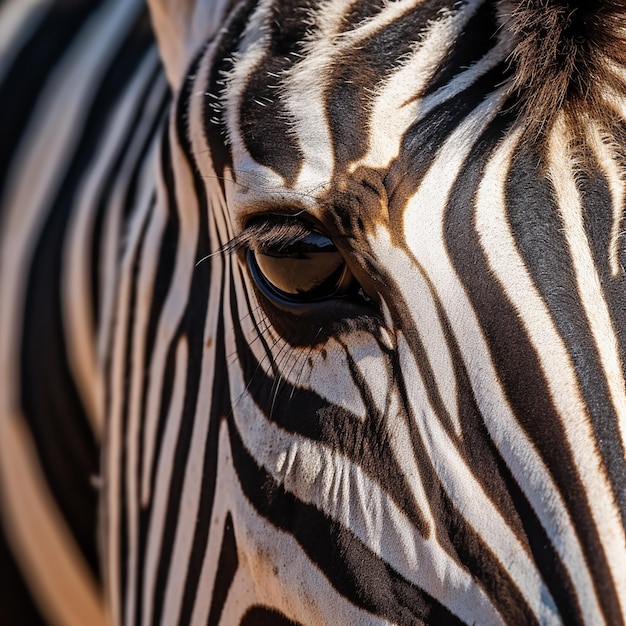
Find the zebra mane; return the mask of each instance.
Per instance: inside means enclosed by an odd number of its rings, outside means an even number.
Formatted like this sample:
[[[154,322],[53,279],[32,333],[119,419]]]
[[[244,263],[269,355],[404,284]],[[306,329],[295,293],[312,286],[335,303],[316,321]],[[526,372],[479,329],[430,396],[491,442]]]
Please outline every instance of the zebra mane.
[[[525,119],[535,130],[544,130],[554,119],[557,112],[563,110],[575,118],[590,116],[603,123],[609,122],[614,115],[611,105],[611,95],[626,96],[626,0],[501,0],[499,9],[502,26],[514,40],[511,59],[514,70],[510,86]]]

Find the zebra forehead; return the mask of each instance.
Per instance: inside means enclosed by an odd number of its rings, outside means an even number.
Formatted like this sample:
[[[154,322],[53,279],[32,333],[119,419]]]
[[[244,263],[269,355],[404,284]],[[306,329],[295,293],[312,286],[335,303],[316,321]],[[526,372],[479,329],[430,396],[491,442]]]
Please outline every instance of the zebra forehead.
[[[232,54],[234,59],[219,98],[228,118],[226,131],[232,143],[235,160],[243,155],[278,172],[288,187],[314,187],[363,165],[387,168],[400,154],[409,134],[421,126],[423,143],[442,139],[437,134],[438,123],[446,122],[458,106],[477,105],[496,91],[502,94],[501,108],[513,113],[508,122],[520,121],[530,137],[549,129],[561,110],[575,120],[595,119],[604,125],[616,116],[624,91],[625,46],[621,45],[625,11],[623,2],[526,2],[485,0],[414,2],[324,3],[312,1],[305,3],[260,2]]]
[[[319,184],[337,177],[344,177],[361,164],[376,168],[385,167],[399,154],[408,129],[423,120],[425,127],[433,127],[427,115],[459,94],[478,75],[491,72],[489,80],[478,86],[484,97],[503,80],[505,49],[494,36],[498,27],[494,4],[476,0],[468,2],[405,2],[361,5],[340,3],[330,14],[313,6],[294,8],[289,5],[261,4],[252,18],[257,28],[248,28],[241,38],[221,96],[228,133],[235,161],[249,158],[280,173],[288,187]]]

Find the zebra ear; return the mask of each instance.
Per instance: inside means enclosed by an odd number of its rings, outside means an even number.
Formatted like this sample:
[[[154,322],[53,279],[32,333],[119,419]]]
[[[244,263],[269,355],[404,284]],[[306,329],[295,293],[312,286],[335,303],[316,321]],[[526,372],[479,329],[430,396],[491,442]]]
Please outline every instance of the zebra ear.
[[[174,90],[178,89],[184,77],[185,71],[191,59],[203,43],[215,33],[221,25],[229,0],[148,0],[149,10],[159,49],[169,83]]]

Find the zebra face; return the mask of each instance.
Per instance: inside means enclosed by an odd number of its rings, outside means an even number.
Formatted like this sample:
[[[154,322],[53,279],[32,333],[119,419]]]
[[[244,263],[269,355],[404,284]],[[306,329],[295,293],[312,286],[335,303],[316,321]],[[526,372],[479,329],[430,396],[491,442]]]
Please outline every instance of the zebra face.
[[[612,129],[614,139],[590,116],[583,131],[563,112],[534,140],[522,123],[510,83],[512,39],[501,23],[502,3],[466,2],[329,3],[240,5],[196,57],[182,82],[161,149],[160,228],[161,256],[176,248],[174,267],[164,271],[160,333],[151,379],[169,382],[149,395],[147,432],[155,433],[144,458],[142,494],[151,522],[137,531],[149,567],[143,597],[151,612],[175,615],[185,594],[199,593],[185,610],[202,621],[238,622],[258,604],[304,623],[559,623],[560,619],[594,623],[620,622],[626,590],[624,423],[626,408],[622,359],[624,273],[620,237],[624,192],[618,143],[624,132],[622,118]]]
[[[507,82],[510,46],[492,3],[393,3],[360,11],[303,9],[265,3],[233,13],[222,34],[197,58],[181,91],[171,127],[188,125],[179,141],[198,171],[176,191],[198,210],[209,235],[197,257],[212,256],[196,267],[211,287],[196,293],[206,319],[203,362],[209,362],[197,385],[215,420],[211,442],[218,455],[212,523],[227,530],[210,537],[206,564],[229,537],[239,565],[230,593],[255,596],[306,622],[360,623],[369,612],[394,621],[459,619],[474,623],[557,621],[559,615],[595,623],[619,614],[625,576],[623,415],[626,408],[620,345],[623,274],[619,238],[623,187],[617,154],[592,122],[581,148],[577,131],[559,117],[542,139],[532,142],[518,124]],[[197,203],[199,186],[207,199]]]
[[[626,281],[623,234],[626,193],[626,2],[613,0],[188,0],[41,0],[0,5],[0,623],[33,623],[39,615],[55,624],[291,624],[626,624]]]

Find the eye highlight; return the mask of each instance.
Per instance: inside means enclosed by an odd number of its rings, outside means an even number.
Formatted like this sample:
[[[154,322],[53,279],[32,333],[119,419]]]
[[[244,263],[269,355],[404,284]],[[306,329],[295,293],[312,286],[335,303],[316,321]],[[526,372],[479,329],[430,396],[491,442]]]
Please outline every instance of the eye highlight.
[[[285,242],[275,246],[266,244],[248,250],[248,262],[253,278],[266,294],[291,302],[312,302],[324,300],[348,293],[356,282],[343,257],[329,237],[317,231],[311,231],[293,241]]]

